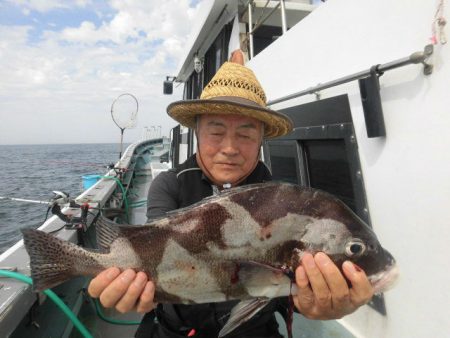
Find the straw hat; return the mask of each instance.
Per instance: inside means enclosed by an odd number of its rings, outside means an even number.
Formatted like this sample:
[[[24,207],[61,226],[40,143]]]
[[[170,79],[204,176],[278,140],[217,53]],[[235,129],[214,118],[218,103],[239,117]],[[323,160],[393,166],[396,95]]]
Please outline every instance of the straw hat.
[[[281,113],[266,108],[266,96],[261,86],[252,70],[240,64],[232,62],[225,62],[202,92],[200,99],[178,101],[170,104],[167,108],[168,114],[179,123],[190,128],[196,128],[195,116],[203,114],[229,114],[242,115],[254,118],[263,122],[265,127],[265,138],[272,138],[288,134],[292,130],[293,126],[292,122],[289,117]]]

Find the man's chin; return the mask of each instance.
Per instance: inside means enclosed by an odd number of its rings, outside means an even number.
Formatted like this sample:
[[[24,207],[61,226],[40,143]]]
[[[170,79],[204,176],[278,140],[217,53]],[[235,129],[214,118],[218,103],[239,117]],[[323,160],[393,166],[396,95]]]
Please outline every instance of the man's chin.
[[[241,176],[237,174],[228,172],[224,173],[223,172],[221,173],[212,173],[215,180],[217,182],[222,185],[225,184],[230,184],[234,185],[237,181],[238,182]]]

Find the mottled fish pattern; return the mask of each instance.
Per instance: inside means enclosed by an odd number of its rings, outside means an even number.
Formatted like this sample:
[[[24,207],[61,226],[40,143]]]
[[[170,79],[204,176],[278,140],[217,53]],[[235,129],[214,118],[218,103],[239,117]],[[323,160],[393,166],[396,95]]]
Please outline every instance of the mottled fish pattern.
[[[155,301],[187,304],[224,301],[235,299],[273,298],[297,293],[295,287],[291,287],[292,272],[300,263],[302,252],[326,252],[339,267],[346,260],[352,260],[366,272],[377,291],[382,291],[393,281],[395,262],[391,255],[382,247],[373,231],[343,203],[333,196],[322,191],[290,184],[272,182],[230,189],[217,196],[209,197],[194,205],[168,213],[166,217],[141,226],[120,225],[100,216],[97,222],[97,237],[103,252],[90,251],[37,230],[22,230],[25,246],[30,256],[34,290],[40,291],[79,275],[95,275],[106,268],[115,266],[121,269],[131,268],[137,271],[144,271],[156,284]]]

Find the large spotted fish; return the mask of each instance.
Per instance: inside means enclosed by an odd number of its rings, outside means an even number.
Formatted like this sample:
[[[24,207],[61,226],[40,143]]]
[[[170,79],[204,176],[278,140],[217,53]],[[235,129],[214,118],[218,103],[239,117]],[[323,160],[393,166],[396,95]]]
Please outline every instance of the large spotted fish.
[[[37,230],[23,230],[25,245],[31,259],[31,272],[36,292],[51,287],[77,275],[95,275],[106,268],[113,266],[123,269],[130,268],[145,272],[156,283],[155,302],[188,304],[225,301],[236,299],[242,300],[232,312],[228,323],[221,333],[225,334],[250,317],[266,304],[270,298],[296,294],[297,290],[292,284],[293,272],[300,263],[302,252],[325,252],[340,267],[345,260],[351,260],[365,271],[377,292],[383,292],[396,279],[397,271],[394,259],[380,244],[374,232],[342,202],[331,195],[322,191],[284,183],[265,183],[230,189],[217,196],[209,197],[192,206],[169,213],[166,217],[142,226],[119,225],[101,216],[97,222],[98,231],[97,239],[104,252],[90,251]]]

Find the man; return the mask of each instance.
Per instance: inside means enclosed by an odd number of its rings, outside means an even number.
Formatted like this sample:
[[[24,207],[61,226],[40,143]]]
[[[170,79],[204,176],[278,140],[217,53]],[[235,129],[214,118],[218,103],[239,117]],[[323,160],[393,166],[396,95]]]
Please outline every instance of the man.
[[[147,214],[150,219],[163,215],[168,211],[187,206],[230,187],[267,181],[271,179],[270,173],[263,163],[259,161],[259,152],[264,137],[271,138],[287,134],[292,130],[292,124],[287,116],[265,108],[266,102],[265,94],[252,71],[240,64],[229,62],[224,64],[204,90],[200,100],[180,101],[170,104],[167,109],[170,116],[182,124],[195,129],[198,142],[198,152],[177,168],[159,175],[150,187]],[[299,293],[293,298],[296,309],[304,316],[311,319],[337,319],[352,312],[372,298],[373,290],[364,272],[350,262],[343,263],[344,278],[337,266],[324,253],[317,253],[314,257],[310,254],[305,254],[302,259],[302,265],[294,272]],[[137,337],[181,337],[185,336],[214,337],[225,323],[230,310],[236,302],[226,302],[213,304],[183,305],[160,304],[156,310],[146,315],[137,333]],[[99,297],[104,307],[115,307],[119,312],[137,311],[143,313],[149,312],[157,306],[153,302],[155,284],[142,272],[136,273],[130,269],[122,272],[115,268],[111,268],[99,274],[90,284],[89,293],[94,297]],[[285,300],[275,300],[254,317],[231,333],[228,337],[279,337],[274,311],[284,312],[286,307]],[[348,287],[346,277],[353,287]],[[158,323],[153,320],[156,312]]]

